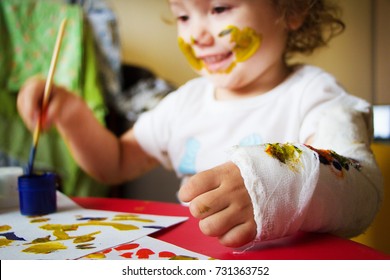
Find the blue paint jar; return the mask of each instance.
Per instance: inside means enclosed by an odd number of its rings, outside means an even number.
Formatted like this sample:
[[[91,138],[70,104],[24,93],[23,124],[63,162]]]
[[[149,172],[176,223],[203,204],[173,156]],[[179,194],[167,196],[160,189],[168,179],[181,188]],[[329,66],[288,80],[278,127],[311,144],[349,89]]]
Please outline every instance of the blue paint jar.
[[[52,213],[57,210],[56,194],[57,184],[57,177],[55,173],[46,172],[48,173],[39,174],[25,175],[18,177],[18,184],[19,198],[20,210],[22,215],[43,215]]]

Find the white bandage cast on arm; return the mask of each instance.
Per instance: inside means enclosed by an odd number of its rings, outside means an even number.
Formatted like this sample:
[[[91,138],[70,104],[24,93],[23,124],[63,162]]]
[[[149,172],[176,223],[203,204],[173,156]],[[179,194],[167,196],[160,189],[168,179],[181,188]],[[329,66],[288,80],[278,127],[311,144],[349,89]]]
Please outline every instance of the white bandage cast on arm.
[[[306,231],[329,232],[348,237],[356,235],[364,231],[372,221],[379,208],[383,195],[382,178],[373,156],[369,148],[369,129],[367,125],[369,117],[369,112],[348,111],[345,107],[331,110],[321,118],[312,146],[329,150],[318,150],[302,144],[269,144],[247,147],[236,147],[232,150],[231,159],[239,168],[245,184],[252,201],[254,210],[254,218],[257,225],[257,240],[268,240],[283,237],[294,233],[300,230]]]

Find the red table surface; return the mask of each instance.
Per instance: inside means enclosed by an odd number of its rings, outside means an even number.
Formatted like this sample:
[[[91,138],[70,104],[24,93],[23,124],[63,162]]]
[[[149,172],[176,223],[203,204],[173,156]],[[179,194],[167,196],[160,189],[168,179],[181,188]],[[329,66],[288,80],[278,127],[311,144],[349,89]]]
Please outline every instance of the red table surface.
[[[187,221],[169,228],[160,231],[150,236],[158,239],[181,247],[202,254],[218,259],[235,260],[233,259],[254,260],[289,260],[293,259],[300,260],[390,260],[390,255],[375,250],[362,244],[346,239],[329,234],[319,233],[305,233],[301,232],[289,237],[273,241],[261,242],[249,249],[245,250],[234,249],[222,246],[216,238],[206,236],[202,234],[198,226],[198,220],[191,216],[188,208],[179,204],[160,202],[114,198],[80,197],[76,197],[72,199],[83,208],[125,212],[160,215],[183,216],[190,218]]]

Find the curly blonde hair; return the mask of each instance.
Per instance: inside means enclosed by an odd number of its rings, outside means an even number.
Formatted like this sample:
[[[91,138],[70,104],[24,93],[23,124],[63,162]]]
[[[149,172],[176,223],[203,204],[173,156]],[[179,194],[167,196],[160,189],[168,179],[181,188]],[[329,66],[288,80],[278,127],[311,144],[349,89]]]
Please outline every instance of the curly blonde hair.
[[[298,29],[291,28],[288,35],[287,44],[285,52],[286,58],[289,58],[294,54],[298,53],[303,54],[310,54],[316,49],[327,45],[330,40],[344,31],[345,25],[341,18],[341,9],[336,3],[326,0],[270,0],[280,14],[281,18],[288,27],[289,27],[291,19],[303,16],[302,23]]]

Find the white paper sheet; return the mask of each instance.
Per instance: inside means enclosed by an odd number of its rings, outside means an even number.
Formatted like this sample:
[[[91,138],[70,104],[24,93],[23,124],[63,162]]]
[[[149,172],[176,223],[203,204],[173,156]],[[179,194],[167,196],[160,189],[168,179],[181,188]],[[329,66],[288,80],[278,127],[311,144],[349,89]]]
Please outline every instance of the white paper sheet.
[[[76,259],[92,253],[135,240],[172,225],[185,221],[188,217],[181,217],[135,214],[97,210],[84,209],[59,192],[57,198],[58,211],[52,214],[36,217],[22,216],[17,208],[4,210],[0,214],[0,259]]]

